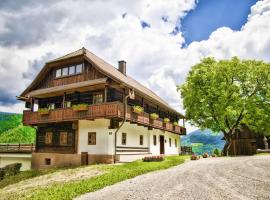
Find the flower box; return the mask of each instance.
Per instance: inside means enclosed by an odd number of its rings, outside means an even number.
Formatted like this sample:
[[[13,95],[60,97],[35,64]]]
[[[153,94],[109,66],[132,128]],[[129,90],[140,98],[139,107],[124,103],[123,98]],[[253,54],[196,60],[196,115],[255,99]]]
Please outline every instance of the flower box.
[[[76,104],[78,105],[74,105],[73,104],[72,109],[77,112],[83,111],[87,111],[88,109],[88,105],[86,104]]]
[[[170,121],[170,119],[168,118],[164,118],[163,121],[165,123],[169,123]]]
[[[49,113],[49,109],[47,108],[42,108],[38,109],[38,114],[41,115],[48,115]]]
[[[143,111],[144,110],[143,107],[139,106],[133,106],[132,109],[133,107],[133,112],[137,114],[141,114]]]
[[[150,119],[155,120],[159,118],[159,115],[155,113],[151,113],[150,115]]]

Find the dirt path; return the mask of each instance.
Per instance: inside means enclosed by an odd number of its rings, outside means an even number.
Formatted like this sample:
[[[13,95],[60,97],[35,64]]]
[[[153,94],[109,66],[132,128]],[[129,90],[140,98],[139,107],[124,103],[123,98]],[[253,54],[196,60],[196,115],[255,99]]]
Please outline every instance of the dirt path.
[[[77,199],[84,200],[88,199],[94,200],[98,199],[107,200],[115,199],[119,200],[136,199],[152,199],[161,199],[202,200],[239,200],[237,199],[245,200],[250,199],[263,200],[270,199],[270,156],[251,156],[249,157],[225,158],[216,158],[202,159],[198,161],[190,161],[184,164],[165,170],[151,173],[133,178],[103,189],[96,192],[87,194],[80,197]]]

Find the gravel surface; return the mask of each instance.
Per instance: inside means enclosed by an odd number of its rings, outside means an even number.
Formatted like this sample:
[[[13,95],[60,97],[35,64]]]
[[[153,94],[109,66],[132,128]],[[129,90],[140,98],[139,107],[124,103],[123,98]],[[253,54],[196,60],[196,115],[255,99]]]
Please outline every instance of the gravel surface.
[[[215,158],[201,159],[197,161],[189,161],[184,164],[162,171],[158,171],[139,176],[116,184],[95,192],[86,194],[76,199],[84,200],[88,199],[95,200],[112,200],[145,199],[149,200],[158,199],[165,199],[210,200],[236,200],[238,199],[245,200],[249,199],[264,200],[270,199],[270,156],[249,156],[245,157],[225,158]]]

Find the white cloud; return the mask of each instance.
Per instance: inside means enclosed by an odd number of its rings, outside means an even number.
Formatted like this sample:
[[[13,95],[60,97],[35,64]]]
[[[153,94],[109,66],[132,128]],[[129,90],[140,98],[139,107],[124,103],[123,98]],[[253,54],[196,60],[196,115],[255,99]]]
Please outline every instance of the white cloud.
[[[115,1],[59,1],[53,4],[50,2],[45,5],[41,3],[35,4],[28,4],[19,9],[0,10],[0,40],[6,39],[6,43],[0,43],[0,77],[2,81],[0,88],[1,92],[9,86],[8,94],[18,95],[31,79],[24,79],[22,75],[34,69],[28,63],[39,63],[47,55],[59,56],[84,46],[109,62],[116,65],[118,60],[123,59],[127,60],[128,74],[147,85],[174,106],[182,111],[180,96],[176,91],[176,85],[184,82],[186,76],[191,67],[205,56],[214,56],[219,59],[235,56],[242,58],[270,60],[270,0],[259,1],[252,8],[246,24],[238,32],[226,27],[219,28],[211,34],[208,40],[191,43],[187,48],[180,48],[184,41],[181,33],[174,35],[170,34],[178,21],[189,11],[195,8],[195,0],[171,1],[127,1],[123,0]],[[142,29],[140,20],[147,22],[152,27]],[[17,107],[8,105],[9,109],[16,111]],[[169,20],[166,23],[160,18],[165,17]],[[37,12],[28,12],[36,7]],[[23,35],[20,31],[24,27]],[[57,20],[52,20],[55,15]],[[9,19],[16,19],[14,22]],[[38,11],[42,10],[41,15]],[[125,12],[126,16],[122,17]]]

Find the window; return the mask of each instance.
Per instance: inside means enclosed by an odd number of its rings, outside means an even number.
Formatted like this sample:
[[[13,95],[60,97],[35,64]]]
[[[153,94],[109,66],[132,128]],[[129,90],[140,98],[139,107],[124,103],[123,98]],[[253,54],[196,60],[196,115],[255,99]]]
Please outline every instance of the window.
[[[96,132],[89,132],[88,135],[88,145],[96,145]]]
[[[169,145],[171,148],[171,138],[169,138]]]
[[[122,145],[126,145],[126,133],[122,133]]]
[[[69,66],[69,75],[71,75],[75,74],[75,66],[71,66],[70,68]]]
[[[140,135],[140,145],[143,145],[143,135]]]
[[[64,104],[65,109],[66,108],[70,108],[71,106],[71,101],[65,101]]]
[[[45,144],[52,144],[52,132],[46,132],[45,137]]]
[[[153,135],[153,144],[156,145],[157,143],[157,139],[156,135]]]
[[[76,65],[76,74],[82,73],[82,64],[78,64],[80,65]]]
[[[103,101],[103,94],[101,93],[96,93],[98,94],[94,94],[93,97],[93,104],[102,103]]]
[[[53,103],[49,104],[48,105],[48,109],[51,110],[55,109],[55,104]]]
[[[175,139],[175,147],[177,147],[177,139]]]
[[[51,159],[49,158],[45,158],[45,165],[51,165]]]
[[[68,141],[68,133],[66,132],[60,132],[60,145],[67,145]]]
[[[62,75],[62,69],[57,69],[56,72],[56,77],[61,77]]]
[[[62,69],[62,76],[67,76],[68,74],[68,67],[66,67]]]
[[[79,64],[77,65],[69,66],[61,68],[56,70],[55,75],[56,78],[60,77],[65,76],[71,75],[78,74],[82,73],[83,69],[83,64]]]

